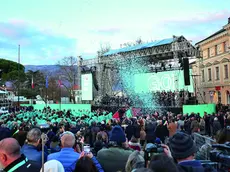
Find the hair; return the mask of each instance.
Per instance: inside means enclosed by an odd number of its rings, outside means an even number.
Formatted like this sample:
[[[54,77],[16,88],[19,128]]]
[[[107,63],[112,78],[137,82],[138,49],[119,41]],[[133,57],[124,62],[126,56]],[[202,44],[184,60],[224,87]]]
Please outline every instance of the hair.
[[[61,142],[62,146],[68,148],[72,148],[74,146],[75,142],[75,137],[73,133],[69,132],[68,133],[64,133],[64,134],[61,138]]]
[[[226,128],[223,129],[217,132],[216,138],[216,142],[219,144],[224,144],[226,142],[230,142],[230,129]]]
[[[133,143],[138,143],[138,139],[133,136],[132,137],[130,141]]]
[[[74,172],[98,172],[98,170],[94,163],[93,162],[89,157],[83,156],[85,157],[82,157],[77,161]]]
[[[21,148],[17,140],[13,138],[5,138],[7,139],[2,139],[4,140],[0,141],[0,150],[4,151],[7,155],[12,157],[16,157],[21,155],[20,148]]]
[[[130,172],[135,169],[142,168],[146,167],[145,166],[145,162],[144,158],[140,153],[139,151],[134,151],[134,152],[130,154],[126,164],[126,172]]]
[[[27,139],[28,143],[37,143],[41,138],[42,133],[40,129],[38,128],[34,128],[30,130],[27,134]]]
[[[153,170],[146,168],[140,168],[133,170],[133,172],[155,172]]]
[[[176,165],[173,160],[174,159],[169,158],[167,155],[163,154],[157,154],[159,155],[154,155],[151,160],[149,167],[151,169],[154,171],[167,172],[178,172],[177,166]]]

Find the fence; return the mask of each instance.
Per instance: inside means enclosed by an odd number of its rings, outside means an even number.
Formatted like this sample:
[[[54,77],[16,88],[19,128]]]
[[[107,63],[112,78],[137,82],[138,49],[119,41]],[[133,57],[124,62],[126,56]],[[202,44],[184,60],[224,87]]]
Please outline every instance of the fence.
[[[197,133],[193,133],[193,135],[192,135],[196,145],[198,151],[196,155],[196,159],[205,160],[209,160],[210,158],[209,153],[212,148],[212,144],[216,143],[214,142],[216,141],[211,138],[206,136],[204,136],[202,135]]]

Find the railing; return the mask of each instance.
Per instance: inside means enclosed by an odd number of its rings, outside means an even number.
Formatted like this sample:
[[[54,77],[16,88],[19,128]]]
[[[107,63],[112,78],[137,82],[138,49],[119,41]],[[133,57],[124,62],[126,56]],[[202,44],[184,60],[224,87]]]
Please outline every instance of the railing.
[[[214,142],[216,141],[211,138],[207,136],[204,136],[198,133],[193,133],[193,135],[192,135],[196,145],[198,151],[197,154],[197,159],[205,160],[209,160],[210,158],[209,153],[212,148],[212,144],[216,143]]]

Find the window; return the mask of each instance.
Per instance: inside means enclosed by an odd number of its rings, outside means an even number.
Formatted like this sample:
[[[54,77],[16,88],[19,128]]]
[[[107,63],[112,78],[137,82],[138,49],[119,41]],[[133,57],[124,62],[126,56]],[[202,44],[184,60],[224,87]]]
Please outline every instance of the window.
[[[204,70],[202,70],[202,82],[205,82],[205,79]]]
[[[210,55],[210,48],[208,48],[207,52],[207,56],[209,59]]]
[[[210,67],[208,70],[208,81],[211,81],[212,80],[211,69]]]
[[[217,55],[221,53],[222,51],[221,50],[221,46],[223,45],[220,44],[218,45],[217,46]]]
[[[226,42],[228,41],[224,42],[224,52],[227,52],[228,50],[228,42]]]
[[[224,65],[224,79],[228,79],[229,76],[227,75],[229,75],[228,70],[228,65],[226,65],[228,64]]]
[[[216,67],[216,80],[219,80],[219,67]]]
[[[218,48],[216,44],[215,47],[215,55],[218,55]]]

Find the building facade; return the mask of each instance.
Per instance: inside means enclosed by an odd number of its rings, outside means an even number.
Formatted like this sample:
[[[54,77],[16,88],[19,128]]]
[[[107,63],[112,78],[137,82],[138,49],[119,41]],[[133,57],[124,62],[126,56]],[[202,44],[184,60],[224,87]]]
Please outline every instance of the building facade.
[[[201,41],[196,44],[200,51],[201,57],[197,58],[196,64],[193,65],[193,72],[198,76],[196,81],[197,91],[198,96],[201,103],[221,103],[226,105],[230,103],[230,17],[228,20],[228,24],[226,25],[220,30],[212,35]]]

